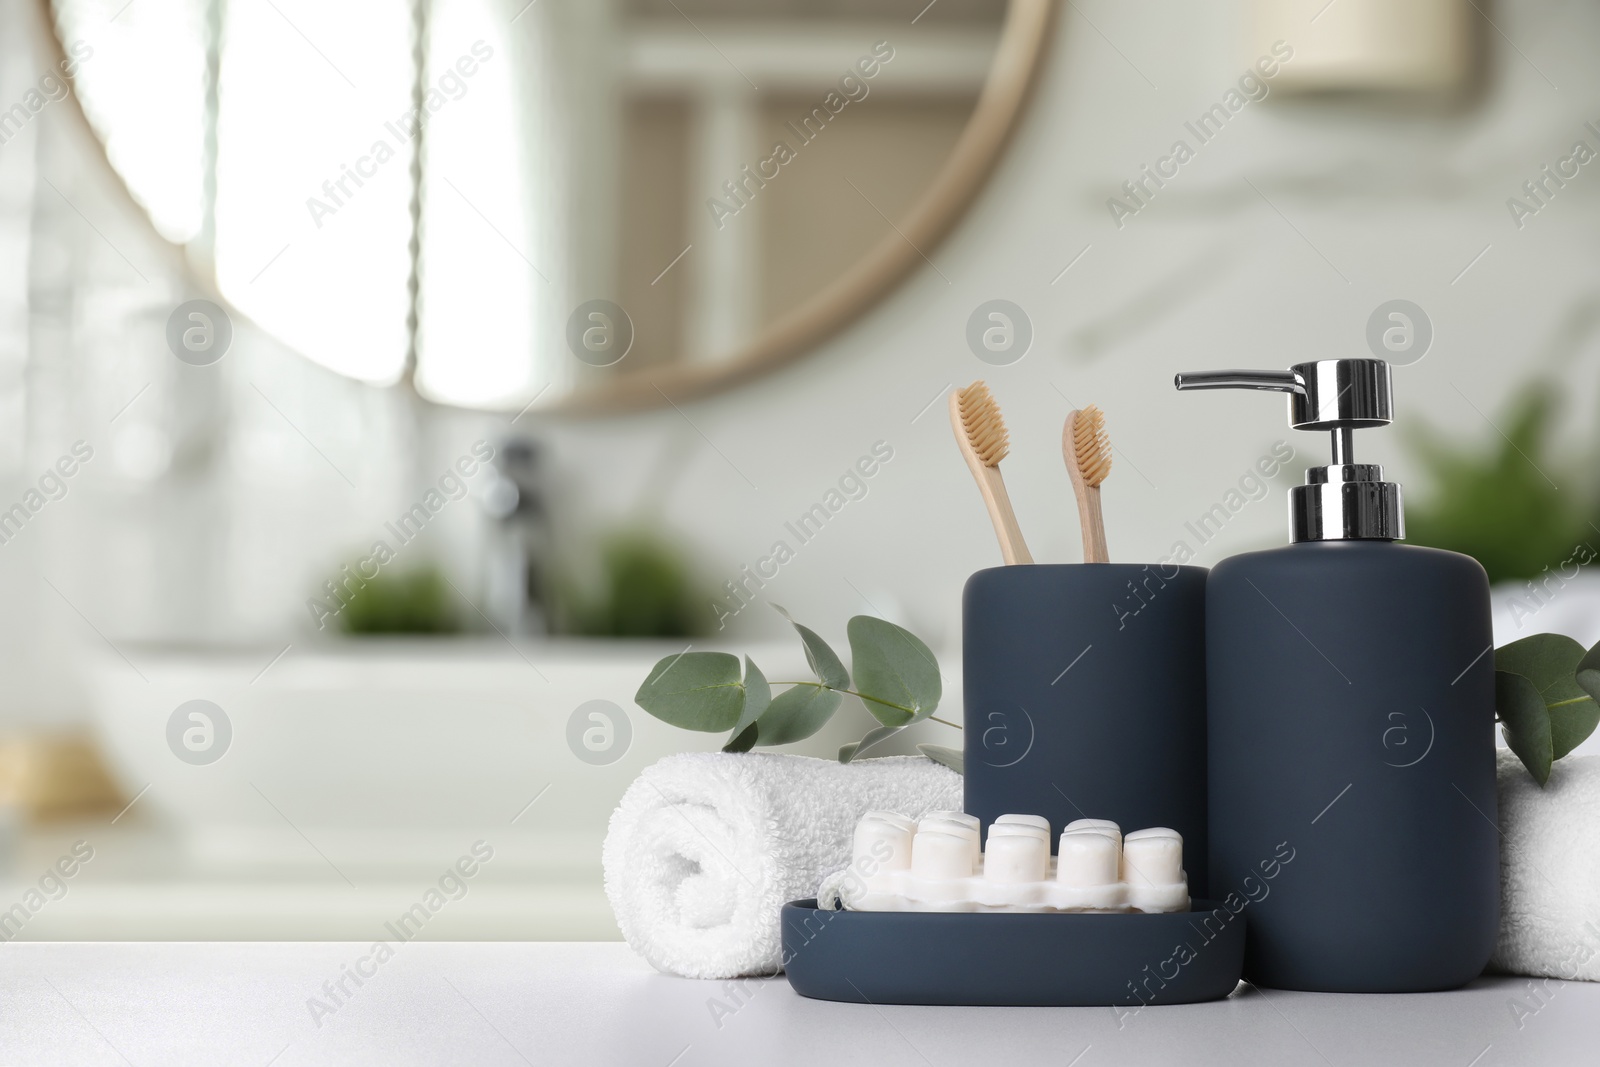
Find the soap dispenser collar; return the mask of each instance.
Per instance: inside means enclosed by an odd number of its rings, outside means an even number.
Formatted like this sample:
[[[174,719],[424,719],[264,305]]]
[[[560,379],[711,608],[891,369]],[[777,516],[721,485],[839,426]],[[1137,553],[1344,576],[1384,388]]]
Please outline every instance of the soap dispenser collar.
[[[1391,367],[1377,359],[1343,359],[1300,363],[1285,371],[1228,370],[1177,374],[1176,389],[1249,389],[1289,393],[1289,425],[1296,429],[1330,431],[1332,457],[1330,465],[1308,468],[1305,483],[1290,491],[1291,536],[1295,542],[1329,540],[1395,540],[1405,537],[1400,484],[1384,481],[1381,465],[1354,462],[1354,430],[1389,425],[1393,416]]]

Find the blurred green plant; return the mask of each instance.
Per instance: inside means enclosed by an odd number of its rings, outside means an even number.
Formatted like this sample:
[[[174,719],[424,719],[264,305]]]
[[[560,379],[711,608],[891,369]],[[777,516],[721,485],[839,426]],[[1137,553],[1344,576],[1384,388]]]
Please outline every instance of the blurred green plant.
[[[1549,430],[1560,401],[1554,383],[1540,378],[1514,397],[1507,416],[1496,420],[1501,428],[1486,446],[1460,446],[1432,427],[1414,424],[1407,438],[1431,479],[1431,495],[1420,501],[1407,500],[1406,542],[1456,551],[1473,556],[1484,566],[1492,583],[1537,578],[1548,567],[1555,567],[1572,554],[1575,546],[1596,538],[1589,495],[1574,490],[1584,484],[1578,464],[1552,454]]]
[[[582,636],[626,638],[671,638],[700,636],[707,628],[710,616],[702,600],[696,597],[696,588],[684,555],[675,545],[649,528],[620,529],[602,537],[599,546],[600,575],[597,589],[587,596],[569,587],[565,591],[565,631]]]
[[[389,634],[447,634],[461,632],[460,618],[452,610],[448,584],[437,566],[421,565],[403,571],[393,572],[381,570],[354,594],[338,615],[340,627],[345,633],[356,635]]]

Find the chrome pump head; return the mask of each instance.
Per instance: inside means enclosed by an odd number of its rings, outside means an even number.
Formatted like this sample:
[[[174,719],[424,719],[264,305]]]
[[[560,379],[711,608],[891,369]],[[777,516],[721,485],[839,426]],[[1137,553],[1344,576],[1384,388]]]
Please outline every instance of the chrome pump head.
[[[1388,425],[1392,420],[1393,397],[1390,365],[1378,359],[1342,359],[1300,363],[1285,371],[1230,370],[1179,374],[1174,378],[1177,390],[1212,389],[1251,389],[1289,393],[1289,423],[1294,429],[1331,431],[1332,460],[1329,465],[1308,468],[1305,484],[1292,488],[1289,497],[1291,536],[1294,542],[1337,540],[1396,540],[1405,537],[1401,485],[1383,480],[1382,466],[1353,462],[1354,430]]]

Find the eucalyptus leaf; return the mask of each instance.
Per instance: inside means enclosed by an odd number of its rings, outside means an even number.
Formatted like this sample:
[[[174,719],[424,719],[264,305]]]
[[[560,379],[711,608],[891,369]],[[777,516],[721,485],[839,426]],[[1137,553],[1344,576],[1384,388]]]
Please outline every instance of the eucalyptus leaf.
[[[744,698],[740,716],[732,728],[735,739],[748,728],[756,723],[768,708],[772,700],[771,688],[764,675],[747,655],[745,659]]]
[[[740,753],[747,752],[757,744],[759,723],[752,723],[741,731],[732,736],[721,750],[726,753]]]
[[[1495,669],[1522,676],[1533,682],[1549,701],[1583,694],[1572,677],[1585,653],[1583,647],[1572,638],[1557,634],[1535,634],[1510,643],[1495,650]],[[1561,687],[1564,681],[1564,687],[1551,692],[1552,687]]]
[[[802,684],[793,687],[777,696],[759,720],[760,737],[757,743],[763,746],[776,746],[801,740],[812,736],[826,724],[844,700],[841,694],[825,686]]]
[[[735,655],[717,652],[687,652],[660,660],[636,693],[635,702],[651,715],[673,726],[703,732],[719,732],[731,729],[740,719],[746,703],[746,690],[740,679],[740,661]]]
[[[1578,663],[1575,677],[1580,686],[1597,704],[1597,711],[1600,711],[1600,642],[1593,646]],[[1581,736],[1569,739],[1572,748],[1586,740],[1600,722],[1600,713],[1588,721],[1587,728],[1583,729],[1580,721]]]
[[[873,729],[866,734],[861,741],[848,744],[841,747],[839,753],[839,762],[847,764],[864,753],[866,749],[874,746],[904,729],[904,726],[884,726]]]
[[[942,746],[922,743],[917,745],[919,752],[938,763],[950,768],[959,774],[964,774],[964,755],[962,751]]]
[[[887,621],[867,616],[856,616],[849,620],[847,631],[852,653],[856,689],[870,713],[886,727],[904,726],[924,719],[936,710],[942,694],[942,683],[937,663],[931,651],[922,641],[908,631]]]
[[[834,689],[848,689],[850,685],[850,676],[839,657],[823,639],[812,630],[796,622],[784,607],[774,604],[774,608],[796,629],[802,639],[808,664],[810,668],[822,684]]]
[[[1587,698],[1583,700],[1550,706],[1553,758],[1558,760],[1569,754],[1587,739],[1600,723],[1600,706],[1593,698]]]
[[[1497,670],[1495,674],[1496,707],[1507,743],[1542,787],[1548,780],[1554,758],[1549,709],[1535,684],[1521,675]]]
[[[1519,640],[1496,650],[1495,669],[1524,677],[1537,688],[1547,708],[1553,759],[1561,759],[1591,734],[1600,720],[1600,706],[1575,675],[1587,658],[1582,646],[1570,637],[1557,634],[1537,634]]]

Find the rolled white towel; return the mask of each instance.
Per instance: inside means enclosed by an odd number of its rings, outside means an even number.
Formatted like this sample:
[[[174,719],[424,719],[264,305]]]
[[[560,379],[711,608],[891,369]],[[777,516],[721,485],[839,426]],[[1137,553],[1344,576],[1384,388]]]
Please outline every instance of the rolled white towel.
[[[1600,980],[1600,812],[1600,756],[1568,757],[1555,763],[1548,784],[1541,789],[1511,752],[1501,751],[1498,766],[1498,795],[1501,830],[1502,919],[1497,948],[1489,968],[1503,972],[1565,979]]]
[[[781,972],[780,909],[785,902],[815,894],[823,876],[849,864],[854,827],[865,811],[888,808],[917,818],[926,811],[961,807],[962,777],[924,757],[898,756],[862,760],[848,765],[825,759],[774,753],[689,753],[666,757],[641,772],[611,817],[602,853],[606,892],[624,938],[631,947],[660,971],[695,978],[724,978]]]

